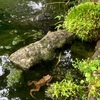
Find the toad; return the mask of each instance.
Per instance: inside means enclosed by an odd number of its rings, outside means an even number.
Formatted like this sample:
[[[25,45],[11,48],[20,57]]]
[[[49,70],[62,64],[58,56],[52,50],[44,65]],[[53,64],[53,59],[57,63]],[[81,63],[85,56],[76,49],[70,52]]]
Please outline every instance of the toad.
[[[50,81],[52,80],[52,76],[48,74],[49,75],[44,76],[38,81],[30,81],[32,82],[28,81],[28,86],[32,86],[30,85],[34,84],[36,88],[31,89],[30,91],[30,95],[34,98],[34,95],[33,97],[32,92],[39,91],[41,86],[47,85],[48,86]]]

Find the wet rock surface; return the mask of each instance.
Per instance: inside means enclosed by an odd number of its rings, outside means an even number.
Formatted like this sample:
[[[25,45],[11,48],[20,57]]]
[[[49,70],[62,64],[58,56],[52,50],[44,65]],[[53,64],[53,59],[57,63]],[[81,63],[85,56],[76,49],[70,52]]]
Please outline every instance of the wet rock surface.
[[[47,60],[51,58],[54,54],[54,50],[57,48],[61,48],[59,47],[63,46],[64,43],[68,43],[72,41],[71,40],[75,39],[74,38],[73,34],[69,33],[65,30],[57,30],[59,31],[51,32],[49,31],[46,36],[45,36],[40,40],[34,43],[29,44],[29,45],[22,48],[11,54],[9,58],[10,58],[11,61],[19,66],[23,69],[29,69],[29,68],[42,60]]]

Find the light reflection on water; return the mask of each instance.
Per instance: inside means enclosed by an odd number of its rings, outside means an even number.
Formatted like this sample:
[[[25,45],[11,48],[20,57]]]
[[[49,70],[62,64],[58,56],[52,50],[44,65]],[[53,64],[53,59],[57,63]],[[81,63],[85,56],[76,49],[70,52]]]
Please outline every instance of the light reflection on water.
[[[4,56],[0,56],[0,76],[3,76],[5,73],[5,69],[3,67],[6,62],[10,62],[9,61],[7,58],[7,56],[3,55]],[[6,89],[6,86],[4,89],[0,90],[0,100],[8,100],[8,98],[4,96],[6,95],[7,96],[8,95],[9,91],[9,89]]]
[[[2,66],[0,66],[0,75],[1,77],[4,73]]]
[[[12,98],[11,100],[22,100],[18,97],[14,97],[16,98]]]
[[[28,6],[32,8],[33,10],[36,9],[40,9],[41,11],[42,7],[42,3],[40,1],[38,4],[32,1],[29,1]]]
[[[8,89],[3,89],[1,90],[0,91],[0,100],[8,100],[8,98],[2,95],[6,94],[7,95],[9,91]]]
[[[0,75],[1,77],[4,73],[4,70],[3,66],[6,62],[10,62],[7,58],[7,56],[3,55],[4,56],[0,56],[0,61],[1,59],[0,64]]]
[[[72,63],[73,59],[71,54],[71,50],[65,50],[63,55],[62,55],[60,60],[62,65],[65,66],[70,65],[68,64]]]
[[[1,97],[0,100],[8,100],[8,98],[6,97]]]

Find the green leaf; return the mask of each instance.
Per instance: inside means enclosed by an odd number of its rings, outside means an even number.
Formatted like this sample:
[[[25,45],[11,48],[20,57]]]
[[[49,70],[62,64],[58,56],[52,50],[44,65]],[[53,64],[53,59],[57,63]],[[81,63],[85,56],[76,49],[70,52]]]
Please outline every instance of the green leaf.
[[[93,66],[90,67],[90,68],[92,71],[97,70],[97,68]]]

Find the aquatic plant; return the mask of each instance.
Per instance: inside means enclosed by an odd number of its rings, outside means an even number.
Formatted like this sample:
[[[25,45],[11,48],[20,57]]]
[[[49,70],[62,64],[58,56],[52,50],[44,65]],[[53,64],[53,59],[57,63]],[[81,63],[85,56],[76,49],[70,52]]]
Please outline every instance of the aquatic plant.
[[[6,70],[10,73],[6,76],[7,86],[8,87],[15,87],[18,83],[18,87],[19,85],[20,87],[23,80],[23,78],[22,74],[23,70],[16,67],[12,64],[8,58],[8,56],[2,56],[2,65],[4,72]]]
[[[64,24],[63,25],[66,30],[70,32],[75,34],[78,38],[82,38],[81,39],[86,41],[95,39],[99,37],[100,36],[99,31],[100,33],[100,3],[87,2],[83,4],[82,3],[77,6],[72,7],[68,12],[68,13],[65,18]]]
[[[10,70],[10,73],[7,77],[7,86],[10,87],[16,86],[16,84],[19,84],[20,87],[22,80],[22,70],[20,69],[12,68],[14,69]]]

